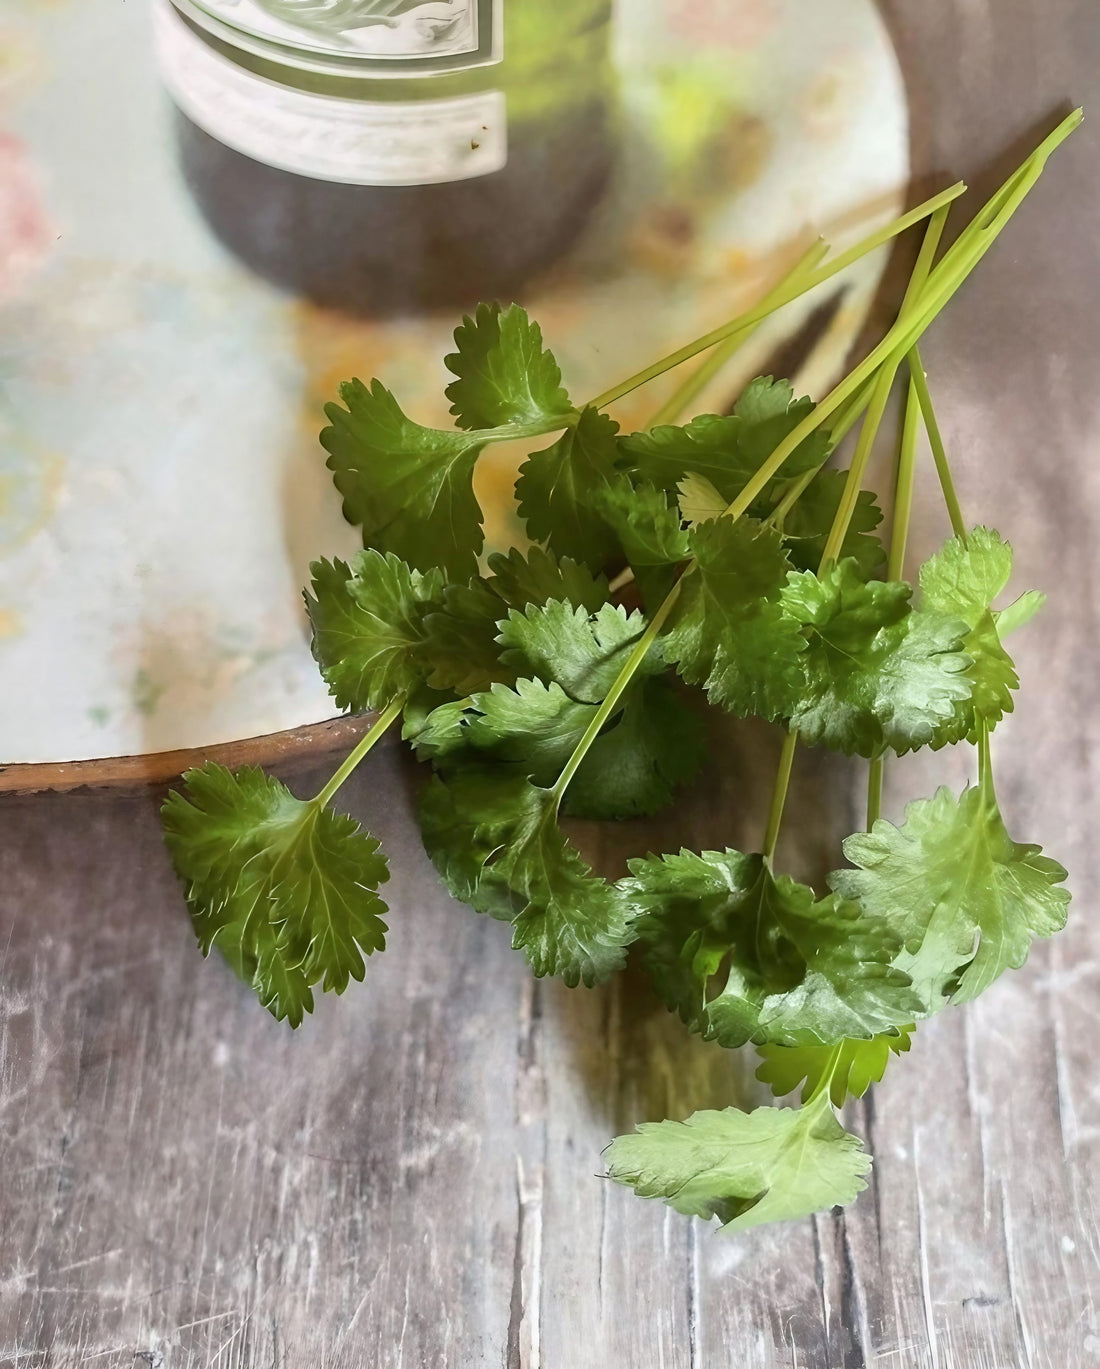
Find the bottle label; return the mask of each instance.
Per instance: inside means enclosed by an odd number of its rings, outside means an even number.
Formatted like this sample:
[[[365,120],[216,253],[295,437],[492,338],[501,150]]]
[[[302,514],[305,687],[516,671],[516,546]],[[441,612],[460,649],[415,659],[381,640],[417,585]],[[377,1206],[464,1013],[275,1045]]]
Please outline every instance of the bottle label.
[[[356,58],[381,74],[397,75],[415,71],[441,73],[500,60],[502,0],[189,0],[190,5],[238,31],[300,50]]]
[[[223,144],[270,166],[316,179],[363,185],[412,185],[459,181],[501,170],[507,159],[505,96],[502,91],[490,90],[453,98],[416,101],[366,101],[328,96],[292,88],[252,73],[213,49],[184,22],[168,0],[158,0],[154,14],[156,48],[162,79],[173,99],[187,117]]]

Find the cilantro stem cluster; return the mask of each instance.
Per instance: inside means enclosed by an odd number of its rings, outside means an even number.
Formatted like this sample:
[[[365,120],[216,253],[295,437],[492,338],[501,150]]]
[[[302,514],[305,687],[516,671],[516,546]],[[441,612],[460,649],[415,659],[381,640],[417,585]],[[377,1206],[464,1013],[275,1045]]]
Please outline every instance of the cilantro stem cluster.
[[[378,713],[375,723],[315,798],[303,802],[263,772],[208,765],[188,773],[163,810],[165,832],[204,954],[216,946],[274,1015],[298,1025],[313,1007],[313,987],[341,993],[385,943],[385,859],[373,837],[328,805],[389,727],[396,725],[430,772],[419,803],[423,841],[449,891],[477,911],[506,921],[534,973],[592,986],[637,955],[663,1001],[695,1033],[729,1050],[751,1044],[763,1058],[757,1075],[778,1097],[802,1088],[802,1107],[716,1110],[640,1126],[607,1150],[610,1177],[733,1230],[854,1200],[872,1161],[836,1116],[846,1097],[862,1095],[932,1014],[975,997],[1066,921],[1063,867],[1009,836],[994,791],[989,733],[1011,709],[1018,680],[1003,640],[1042,604],[1034,590],[996,609],[1011,574],[1011,548],[995,530],[965,524],[918,348],[921,337],[983,257],[1081,115],[1059,125],[941,253],[949,208],[966,187],[955,185],[837,256],[816,242],[756,306],[579,406],[572,403],[538,326],[516,305],[483,304],[456,329],[448,389],[455,428],[426,428],[408,417],[382,382],[344,384],[321,439],[348,518],[362,529],[364,549],[350,562],[318,560],[306,598],[317,664],[340,707]],[[771,376],[751,381],[729,412],[677,421],[763,319],[918,223],[928,225],[898,316],[879,343],[816,405]],[[613,821],[661,811],[697,773],[713,708],[782,728],[778,772],[758,851],[683,851],[638,859],[615,881],[596,876],[560,826],[561,816]],[[842,843],[845,862],[816,889],[778,870],[781,825],[800,743],[867,760],[867,825]],[[532,546],[483,557],[482,517],[471,484],[479,454],[494,441],[548,437],[520,469],[515,494]],[[911,802],[899,826],[880,817],[886,757],[968,743],[977,749],[977,785]],[[906,554],[921,429],[927,436],[953,536],[906,581]],[[883,512],[865,480],[900,375],[904,392],[888,547],[875,533]],[[636,388],[708,351],[638,433],[622,433],[606,407]],[[859,428],[848,468],[831,466],[845,437]]]

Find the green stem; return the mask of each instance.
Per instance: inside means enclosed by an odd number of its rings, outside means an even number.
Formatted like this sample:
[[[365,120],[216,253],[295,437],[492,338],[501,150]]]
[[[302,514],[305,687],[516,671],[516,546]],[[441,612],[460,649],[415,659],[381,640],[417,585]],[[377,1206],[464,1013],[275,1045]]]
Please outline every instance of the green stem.
[[[912,387],[915,391],[954,535],[965,545],[967,541],[966,525],[952,477],[944,443],[934,410],[918,346],[914,346],[908,356],[908,361]]]
[[[822,558],[819,574],[836,559],[842,547],[857,504],[866,470],[900,362],[892,357],[884,363],[873,384],[868,412],[865,418]],[[912,314],[929,278],[947,218],[948,208],[944,206],[932,215],[899,310],[898,324],[903,324]]]
[[[648,427],[674,422],[688,405],[692,402],[756,331],[765,319],[761,319],[737,331],[716,347],[701,365],[679,385],[658,409],[650,421]],[[828,252],[828,244],[818,240],[805,252],[794,265],[760,300],[759,308],[767,307],[769,312],[777,307],[776,301],[785,289],[802,274],[814,269]]]
[[[886,363],[897,366],[977,265],[1038,178],[1048,154],[1077,125],[1068,121],[1046,140],[1012,181],[1014,189],[988,223],[999,197],[994,198],[963,233],[933,271],[911,310],[899,318],[878,345],[779,445],[725,512],[734,519],[744,513],[801,442],[857,391],[864,381]]]
[[[931,214],[963,193],[966,187],[960,182],[866,237],[850,249],[817,270],[783,288],[770,304],[761,304],[687,344],[607,390],[590,402],[592,407],[602,408],[676,366],[760,321],[783,305],[804,294]]]
[[[863,423],[834,518],[829,532],[817,574],[822,575],[835,561],[843,545],[851,518],[854,512],[877,434],[888,403],[897,367],[886,364],[877,376],[868,411]]]
[[[775,785],[770,806],[763,846],[763,858],[770,868],[775,853],[791,776],[798,739],[797,729],[791,729],[786,734],[781,752]]]
[[[867,408],[874,390],[874,383],[869,381],[857,392],[839,412],[839,416],[830,427],[829,433],[830,439],[829,448],[821,464],[803,473],[791,483],[766,520],[767,524],[781,530],[786,517],[808,487],[818,475],[826,462]]]
[[[401,715],[406,697],[402,694],[395,697],[378,716],[370,730],[363,736],[324,787],[311,802],[318,808],[324,808],[358,765],[380,739],[392,723]]]
[[[880,753],[870,759],[868,775],[867,807],[866,830],[871,831],[881,812],[881,806],[883,787],[884,761],[884,755]]]
[[[557,415],[550,419],[534,420],[524,423],[513,423],[470,431],[471,438],[489,443],[523,439],[561,431],[575,426],[579,418],[579,411],[571,409],[568,413]]]
[[[679,581],[677,581],[654,615],[642,636],[635,645],[555,784],[553,791],[559,805],[568,786],[588,751],[617,705],[618,701],[648,653],[674,606],[679,593]]]
[[[914,381],[910,376],[896,471],[894,498],[893,523],[887,569],[887,580],[900,580],[902,576],[912,509],[916,458],[916,440],[920,408]]]
[[[833,1046],[829,1059],[821,1077],[808,1098],[804,1101],[803,1106],[807,1106],[813,1103],[823,1092],[828,1093],[843,1050],[844,1042],[840,1041]]]
[[[990,729],[985,719],[979,719],[977,727],[977,739],[979,787],[986,802],[993,806],[997,804],[993,781],[990,746]]]

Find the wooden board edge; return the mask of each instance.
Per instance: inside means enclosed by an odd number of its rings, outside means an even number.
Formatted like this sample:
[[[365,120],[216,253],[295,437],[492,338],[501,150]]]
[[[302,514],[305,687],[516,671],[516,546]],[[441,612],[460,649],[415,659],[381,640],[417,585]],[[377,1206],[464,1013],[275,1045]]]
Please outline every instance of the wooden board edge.
[[[213,760],[234,769],[246,765],[273,766],[288,774],[306,768],[327,755],[348,750],[372,726],[377,714],[367,713],[336,718],[275,733],[199,747],[123,757],[107,757],[68,762],[12,764],[0,766],[0,793],[26,794],[47,791],[95,790],[136,791],[167,783],[190,768]]]

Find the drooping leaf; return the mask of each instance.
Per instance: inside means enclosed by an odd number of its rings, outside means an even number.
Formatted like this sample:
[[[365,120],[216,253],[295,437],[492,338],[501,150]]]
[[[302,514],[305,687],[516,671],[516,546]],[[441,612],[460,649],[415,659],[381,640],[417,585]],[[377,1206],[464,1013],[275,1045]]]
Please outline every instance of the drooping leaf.
[[[966,673],[970,658],[960,650],[967,626],[959,619],[910,609],[911,587],[903,582],[863,581],[855,561],[847,558],[831,568],[820,578],[810,572],[792,573],[782,596],[784,613],[805,632],[804,681],[790,713],[791,724],[807,742],[869,757],[887,745],[900,753],[932,742],[939,727],[952,718],[957,704],[969,700],[972,687]]]
[[[600,511],[601,498],[617,479],[616,467],[618,425],[606,415],[588,406],[582,411],[578,420],[551,446],[530,456],[521,467],[515,490],[521,516],[525,520],[529,537],[535,542],[546,542],[557,556],[568,556],[598,572],[620,552],[615,534]]]
[[[768,1222],[798,1218],[852,1201],[865,1188],[871,1160],[856,1137],[844,1131],[832,1110],[827,1093],[823,1093],[800,1109],[765,1107],[746,1114],[734,1108],[696,1112],[683,1122],[670,1120],[641,1124],[634,1134],[616,1138],[606,1152],[609,1176],[644,1197],[660,1198],[682,1214],[720,1220],[723,1231],[737,1231]]]
[[[811,889],[784,876],[774,877],[762,857],[729,850],[652,857],[629,862],[632,878],[622,884],[635,913],[635,930],[644,951],[643,961],[667,1007],[678,1012],[690,1029],[729,1047],[769,1041],[789,1045],[869,1037],[911,1021],[920,1003],[910,991],[908,978],[890,965],[901,944],[882,921],[862,915],[860,908],[835,897],[818,900]]]
[[[646,603],[655,608],[669,591],[675,578],[675,568],[689,556],[688,534],[682,526],[680,510],[665,492],[644,481],[635,485],[625,473],[604,491],[600,499],[600,511],[613,530],[638,583]]]
[[[872,1083],[881,1081],[891,1057],[909,1052],[913,1027],[899,1027],[897,1034],[883,1033],[866,1040],[848,1038],[837,1047],[817,1044],[792,1047],[766,1044],[756,1047],[763,1060],[756,1072],[756,1079],[769,1085],[776,1097],[785,1096],[801,1086],[803,1103],[809,1099],[826,1075],[830,1075],[829,1094],[834,1105],[840,1108],[848,1097],[862,1098]]]
[[[490,694],[478,694],[460,706],[445,706],[434,713],[416,739],[420,755],[440,768],[452,768],[469,760],[506,764],[546,787],[557,780],[646,625],[642,615],[605,603],[595,615],[559,601],[511,615],[501,626],[502,656],[507,665],[519,678],[513,691],[496,686]],[[619,819],[657,811],[671,799],[674,787],[694,774],[702,755],[701,724],[659,677],[665,668],[656,648],[646,658],[571,781],[564,796],[563,810],[572,817]]]
[[[682,518],[689,526],[714,519],[724,514],[729,502],[725,499],[709,480],[693,471],[689,471],[678,483],[678,502]]]
[[[513,610],[502,624],[499,637],[503,659],[520,674],[531,674],[547,682],[557,681],[572,698],[589,703],[600,703],[608,694],[628,657],[646,630],[646,618],[639,612],[628,613],[623,607],[605,602],[595,614],[567,603],[553,601],[540,607],[532,606],[522,613]],[[634,680],[662,672],[666,665],[657,644],[649,650]]]
[[[778,534],[749,519],[719,518],[693,527],[689,545],[696,564],[680,581],[678,598],[663,639],[664,653],[689,683],[705,686],[711,701],[739,714],[754,714],[775,719],[794,709],[802,674],[799,657],[804,645],[799,625],[782,612],[780,596],[789,568]]]
[[[393,555],[367,549],[357,555],[351,567],[341,561],[318,560],[311,567],[313,593],[304,595],[313,630],[312,649],[326,683],[340,708],[361,710],[382,708],[398,694],[409,691],[424,680],[431,666],[424,658],[424,616],[430,606],[442,600],[443,580],[438,571],[421,574]]]
[[[838,509],[847,476],[847,471],[823,470],[808,485],[784,519],[782,529],[788,555],[795,568],[816,572],[820,565],[830,530]],[[884,517],[872,491],[861,490],[837,559],[853,558],[864,581],[872,578],[885,565],[886,555],[881,542],[873,533]]]
[[[795,399],[789,382],[762,376],[751,382],[728,417],[704,413],[683,426],[661,426],[625,437],[620,442],[624,463],[638,478],[673,492],[689,472],[707,480],[728,505],[776,448],[815,407],[809,399]],[[766,489],[774,491],[776,482],[820,465],[828,453],[828,435],[819,430],[801,443]]]
[[[447,586],[442,592],[438,608],[426,613],[422,623],[423,641],[420,657],[430,669],[426,675],[427,683],[436,690],[452,690],[461,696],[486,689],[495,682],[513,682],[515,673],[502,663],[497,638],[500,622],[508,612],[507,606],[487,581],[477,578],[467,584]]]
[[[595,613],[609,597],[608,581],[605,576],[593,573],[587,566],[568,557],[557,557],[548,550],[535,546],[523,552],[513,547],[508,553],[492,553],[487,561],[492,575],[490,586],[508,607],[523,611],[530,605],[542,606],[552,600],[561,600]]]
[[[943,741],[955,741],[967,736],[974,740],[978,723],[994,724],[1013,709],[1012,692],[1019,684],[1012,660],[1000,642],[999,627],[992,611],[992,603],[1007,585],[1012,569],[1012,550],[995,531],[980,526],[972,530],[965,543],[955,537],[920,567],[921,603],[933,611],[960,619],[969,628],[961,647],[972,660],[966,671],[971,684],[971,697],[957,704],[952,722],[942,730]]]
[[[1032,590],[1025,592],[1003,609],[994,612],[998,636],[1002,639],[1026,624],[1039,612],[1046,600],[1046,595],[1039,591]]]
[[[597,709],[595,704],[577,702],[567,696],[558,684],[519,678],[511,688],[500,683],[467,699],[441,705],[429,716],[415,738],[418,757],[431,761],[437,770],[446,774],[470,765],[505,767],[512,773],[547,789],[555,783]]]
[[[829,883],[842,897],[858,901],[866,911],[888,923],[905,945],[895,964],[911,976],[925,1014],[936,1011],[945,1001],[964,1002],[977,996],[1006,969],[1022,967],[1035,937],[1048,937],[1064,926],[1070,895],[1060,884],[1067,877],[1063,866],[1043,855],[1039,846],[1014,843],[1006,830],[990,785],[966,788],[958,799],[944,787],[931,799],[909,803],[901,827],[879,818],[870,833],[852,835],[844,843],[844,854],[856,869],[834,872]]]
[[[394,553],[422,572],[438,568],[456,580],[472,577],[483,541],[481,510],[472,491],[473,470],[484,443],[477,435],[423,427],[406,416],[391,393],[376,379],[369,388],[355,379],[340,386],[342,405],[328,404],[325,411],[331,425],[320,434],[337,489],[343,497],[345,517],[362,529],[365,546]]]
[[[314,1005],[312,986],[342,994],[351,979],[364,979],[364,956],[385,948],[385,907],[376,890],[388,877],[387,863],[377,844],[351,817],[296,799],[285,786],[253,766],[234,772],[210,762],[184,774],[184,791],[171,793],[161,809],[166,841],[184,888],[202,953],[217,947],[274,1016],[297,1026]]]
[[[445,357],[446,366],[457,378],[445,388],[458,426],[467,430],[561,419],[563,423],[573,412],[567,393],[562,386],[560,370],[551,352],[544,347],[540,328],[519,305],[479,304],[473,317],[466,316],[454,333],[456,352]]]
[[[513,945],[524,952],[536,976],[558,975],[570,986],[595,984],[622,966],[631,937],[626,904],[619,890],[594,874],[558,827],[555,794],[509,772],[470,766],[445,781],[436,775],[425,790],[421,805],[421,827],[428,852],[451,892],[480,911],[513,923]]]

